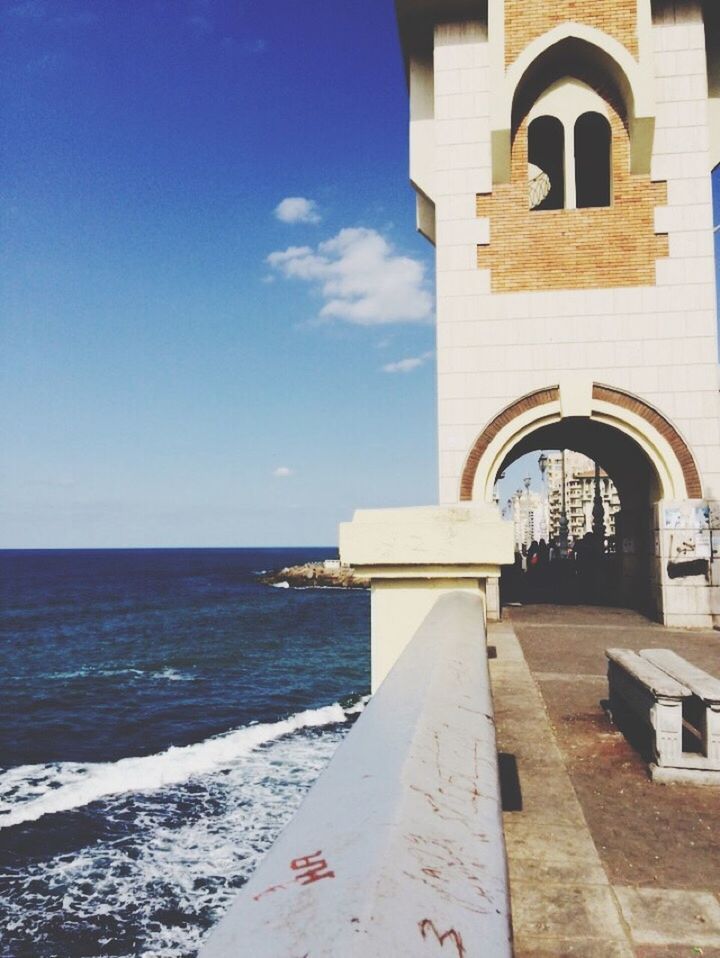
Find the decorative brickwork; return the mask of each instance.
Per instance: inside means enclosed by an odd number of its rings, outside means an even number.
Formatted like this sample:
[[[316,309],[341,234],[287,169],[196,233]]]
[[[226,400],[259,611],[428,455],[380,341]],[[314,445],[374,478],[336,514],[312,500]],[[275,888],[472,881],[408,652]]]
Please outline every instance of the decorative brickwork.
[[[698,470],[688,446],[671,423],[651,406],[634,396],[612,388],[596,384],[593,387],[593,398],[617,405],[641,417],[655,428],[671,446],[681,466],[685,482],[688,498],[702,498],[702,487]]]
[[[617,389],[595,383],[592,392],[593,399],[613,404],[642,418],[659,432],[671,447],[682,470],[688,498],[695,499],[702,498],[702,485],[697,467],[688,446],[672,424],[654,408],[637,397]],[[504,427],[529,410],[560,400],[559,387],[555,386],[539,390],[523,397],[500,412],[485,428],[474,444],[467,458],[461,478],[459,501],[471,501],[476,472],[481,459],[492,442]]]
[[[460,501],[471,501],[475,476],[479,462],[492,441],[505,426],[524,413],[539,406],[560,400],[559,387],[555,386],[541,390],[527,395],[506,408],[488,424],[474,445],[465,463],[461,480]]]
[[[634,57],[638,58],[637,13],[637,0],[547,0],[505,0],[505,53],[506,65],[511,64],[529,43],[564,21],[579,22],[603,31],[625,45]]]
[[[644,286],[655,285],[655,260],[669,255],[668,237],[654,232],[654,208],[667,203],[667,184],[653,183],[647,175],[630,175],[630,137],[617,108],[616,98],[594,85],[607,104],[612,133],[613,202],[611,207],[570,210],[530,211],[528,197],[527,146],[527,119],[522,117],[514,140],[510,184],[496,185],[492,194],[477,196],[477,216],[490,218],[490,246],[478,246],[478,267],[491,269],[492,292],[506,292]]]

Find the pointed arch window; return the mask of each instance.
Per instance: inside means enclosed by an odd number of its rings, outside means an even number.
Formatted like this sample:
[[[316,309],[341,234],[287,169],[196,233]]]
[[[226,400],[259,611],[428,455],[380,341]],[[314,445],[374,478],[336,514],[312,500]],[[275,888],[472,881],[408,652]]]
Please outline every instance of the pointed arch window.
[[[611,128],[607,118],[596,112],[587,112],[579,117],[575,124],[574,133],[576,208],[607,207],[611,206],[611,163],[612,137]]]
[[[557,210],[565,207],[565,131],[562,122],[555,116],[539,116],[531,122],[528,129],[528,171],[530,195],[530,208],[538,210]]]
[[[592,86],[572,77],[565,77],[555,82],[540,95],[528,113],[528,160],[529,206],[530,210],[552,210],[609,207],[612,203],[612,130],[606,103]]]

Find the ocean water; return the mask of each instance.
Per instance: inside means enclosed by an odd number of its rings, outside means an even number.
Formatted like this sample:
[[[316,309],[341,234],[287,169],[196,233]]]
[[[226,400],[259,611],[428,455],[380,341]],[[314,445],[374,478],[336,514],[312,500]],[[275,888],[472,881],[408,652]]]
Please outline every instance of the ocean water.
[[[274,588],[258,583],[257,572],[334,555],[332,549],[258,550],[0,551],[0,957],[8,958],[95,958],[99,956],[190,958],[301,801],[360,712],[369,688],[369,600],[366,591]]]

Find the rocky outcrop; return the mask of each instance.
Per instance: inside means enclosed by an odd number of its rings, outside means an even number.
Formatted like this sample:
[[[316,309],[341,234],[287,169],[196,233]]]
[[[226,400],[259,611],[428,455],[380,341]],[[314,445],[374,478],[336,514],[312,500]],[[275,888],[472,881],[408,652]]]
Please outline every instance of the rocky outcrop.
[[[260,581],[268,585],[279,587],[306,588],[369,588],[369,580],[357,575],[353,569],[347,566],[334,567],[328,567],[321,563],[309,563],[301,565],[288,567],[260,575]]]

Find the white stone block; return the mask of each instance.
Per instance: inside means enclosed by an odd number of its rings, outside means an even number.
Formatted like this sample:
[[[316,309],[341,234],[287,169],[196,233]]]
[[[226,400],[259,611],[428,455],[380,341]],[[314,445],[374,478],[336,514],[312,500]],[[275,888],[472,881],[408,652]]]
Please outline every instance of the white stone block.
[[[475,124],[487,131],[482,137],[484,139],[489,136],[487,120],[482,118],[478,118],[475,109],[475,97],[472,92],[457,94],[449,98],[449,102],[450,114],[453,118],[468,121],[464,125],[468,133],[466,140],[468,142],[473,142],[481,138],[479,135],[469,133]]]
[[[643,307],[642,292],[640,288],[617,288],[612,291],[613,312],[618,315],[622,315],[633,314],[641,312]]]
[[[443,435],[443,443],[442,448],[450,453],[462,452],[463,456],[471,446],[474,438],[474,433],[470,436],[468,427],[465,425],[460,426],[449,426],[445,428]]]
[[[701,410],[700,415],[709,418],[720,418],[720,398],[717,392],[704,392],[699,394],[701,401]]]
[[[678,108],[677,125],[681,127],[693,126],[702,127],[706,127],[708,122],[707,103],[703,100],[697,100],[678,104]]]
[[[655,207],[654,214],[654,229],[657,234],[664,234],[669,233],[671,229],[677,228],[679,217],[679,211],[668,206]]]
[[[441,322],[446,320],[460,323],[473,321],[477,318],[480,301],[479,297],[475,296],[455,296],[451,297],[446,297],[439,302],[438,318]]]
[[[471,414],[468,409],[468,401],[465,397],[458,399],[441,399],[438,403],[438,420],[441,425],[455,425],[465,423],[472,420]]]
[[[474,143],[460,143],[450,146],[437,148],[438,152],[444,151],[442,158],[438,161],[446,164],[444,168],[451,170],[477,170],[482,162],[483,149],[488,145],[478,141]]]
[[[586,291],[585,304],[585,310],[588,315],[606,316],[613,312],[613,291],[609,289],[594,289]]]
[[[436,98],[462,92],[462,77],[464,71],[450,69],[439,71],[435,70],[434,81],[434,88]]]
[[[447,163],[443,149],[445,146],[453,146],[457,144],[463,144],[467,142],[464,129],[464,125],[461,121],[447,118],[442,113],[437,115],[434,124],[436,151],[439,151],[438,164]],[[446,101],[450,98],[441,98],[442,100]]]
[[[686,279],[685,264],[684,260],[668,259],[657,260],[656,265],[656,280],[658,286],[676,286],[683,285]]]
[[[445,476],[440,479],[439,486],[439,502],[442,504],[450,504],[458,501],[458,497],[459,481],[457,477],[449,477]]]
[[[459,399],[470,393],[467,384],[468,376],[460,373],[446,373],[438,376],[438,396],[440,401]]]
[[[491,113],[491,103],[490,94],[486,91],[481,91],[472,93],[473,99],[473,115],[487,124],[489,124],[489,120]],[[487,138],[489,140],[489,133]]]
[[[686,48],[675,52],[674,70],[676,75],[686,75],[695,76],[702,75],[706,68],[704,51],[697,48]]]
[[[708,205],[712,203],[712,189],[710,177],[704,176],[687,179],[677,179],[668,183],[668,205],[675,206]]]
[[[683,362],[687,366],[705,365],[710,357],[716,355],[717,345],[716,337],[712,335],[691,337],[686,337],[680,345],[678,355],[678,360]]]
[[[656,52],[654,58],[654,63],[655,73],[657,77],[665,77],[674,76],[679,72],[677,66],[678,52],[671,50],[662,50]]]
[[[489,102],[490,80],[490,71],[481,66],[479,67],[472,67],[467,70],[460,70],[458,75],[460,83],[460,93],[483,93],[487,96]],[[488,101],[488,109],[483,111],[479,115],[484,116],[486,112],[490,113]]]
[[[637,368],[624,370],[630,391],[641,394],[647,398],[655,394],[658,384],[658,372],[656,367],[635,367]]]
[[[657,366],[672,365],[674,361],[675,350],[673,341],[667,340],[656,340],[650,339],[643,342],[643,355],[645,364]]]
[[[489,243],[489,218],[473,218],[462,220],[445,221],[437,224],[437,235],[438,251],[444,246],[461,245],[472,247],[473,267],[477,268],[475,247],[480,243]]]
[[[653,181],[666,181],[676,178],[685,178],[694,175],[694,171],[688,173],[683,162],[685,155],[663,154],[655,154],[652,159],[651,172],[651,177]]]
[[[674,415],[681,418],[703,417],[703,407],[702,394],[695,392],[676,393]]]
[[[473,67],[473,68],[460,71],[459,77],[460,81],[460,92],[472,94],[476,96],[475,104],[476,114],[480,116],[489,115],[490,111],[490,71],[483,67]],[[478,110],[478,105],[484,103],[484,107]]]
[[[446,246],[438,247],[436,254],[436,263],[438,272],[445,271],[466,271],[471,272],[477,270],[477,253],[475,244],[466,243],[462,245]]]
[[[434,68],[436,73],[448,70],[462,70],[469,69],[483,65],[483,58],[478,56],[472,44],[461,44],[438,41],[437,32],[434,53]]]
[[[710,166],[710,158],[709,149],[705,150],[699,150],[694,153],[685,153],[682,158],[681,171],[681,176],[685,178],[696,177],[707,173]]]
[[[528,293],[512,293],[508,294],[504,294],[508,311],[508,317],[525,318],[530,315],[530,302],[532,294]]]
[[[709,136],[707,126],[693,126],[687,127],[664,128],[657,130],[654,144],[655,156],[667,154],[684,155],[690,153],[706,152],[709,148]]]
[[[677,231],[670,232],[669,241],[670,258],[692,258],[703,257],[708,258],[714,256],[714,243],[712,234],[708,231]]]

